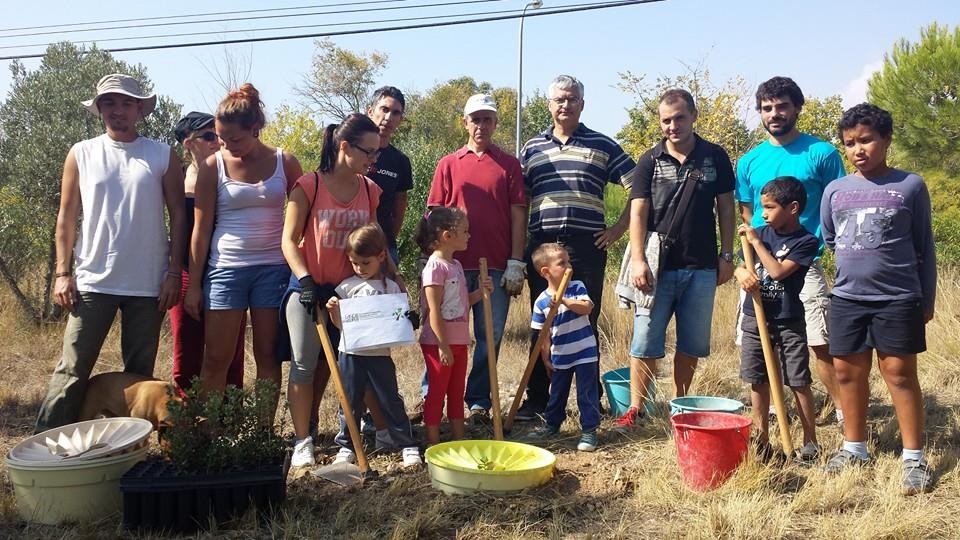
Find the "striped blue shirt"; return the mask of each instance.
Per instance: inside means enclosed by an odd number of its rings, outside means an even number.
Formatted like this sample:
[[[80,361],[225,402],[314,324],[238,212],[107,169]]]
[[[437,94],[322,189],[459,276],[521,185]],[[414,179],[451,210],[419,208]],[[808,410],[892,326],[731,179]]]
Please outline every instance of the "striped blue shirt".
[[[637,172],[635,163],[613,139],[588,128],[581,123],[565,144],[554,137],[552,127],[527,142],[521,152],[520,158],[531,209],[529,225],[529,232],[596,232],[605,228],[604,213],[604,189],[607,183],[618,183],[629,191]]]
[[[596,338],[587,315],[579,315],[561,304],[558,308],[550,329],[551,345],[551,362],[556,369],[565,369],[578,365],[598,361],[598,350]],[[553,293],[546,289],[539,296],[534,304],[532,312],[531,328],[539,330],[543,327]],[[563,296],[567,298],[582,300],[591,300],[583,282],[575,280],[570,282]]]

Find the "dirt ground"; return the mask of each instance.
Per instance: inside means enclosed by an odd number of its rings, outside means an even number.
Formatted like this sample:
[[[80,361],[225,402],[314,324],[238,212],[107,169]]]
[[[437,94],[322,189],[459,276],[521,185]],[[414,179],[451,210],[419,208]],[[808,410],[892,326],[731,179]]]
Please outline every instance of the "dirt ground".
[[[373,455],[370,463],[381,475],[360,487],[342,488],[301,471],[292,471],[288,479],[288,502],[271,524],[260,524],[250,515],[200,537],[223,538],[589,538],[952,538],[960,528],[960,408],[960,336],[960,287],[956,273],[941,278],[936,319],[927,327],[929,352],[921,356],[920,367],[927,411],[927,455],[936,473],[937,488],[929,495],[906,498],[899,495],[899,434],[888,394],[875,372],[872,378],[869,448],[875,459],[869,466],[834,477],[825,476],[817,467],[761,465],[751,457],[723,487],[704,494],[684,488],[677,465],[666,403],[672,390],[668,366],[662,365],[657,380],[657,414],[627,436],[611,431],[613,419],[604,416],[598,451],[589,454],[575,451],[579,432],[574,399],[567,405],[571,415],[558,437],[544,445],[558,457],[555,475],[547,484],[510,496],[447,496],[432,488],[427,470],[401,471],[399,454]],[[0,309],[0,452],[5,453],[32,430],[35,415],[60,349],[61,325],[39,328],[18,319],[11,301]],[[736,289],[729,284],[719,289],[714,318],[713,353],[698,369],[692,394],[725,396],[749,402],[747,388],[737,380],[737,350],[732,341]],[[4,466],[0,470],[0,538],[143,538],[151,536],[122,529],[118,515],[97,522],[50,527],[23,522],[16,513],[13,491]],[[499,360],[502,407],[509,408],[526,358],[527,300],[515,300]],[[600,325],[602,348],[601,372],[626,365],[633,320],[628,312],[616,309],[612,296],[607,296]],[[417,348],[396,349],[399,384],[409,408],[415,403],[423,363]],[[832,406],[817,382],[814,389],[819,405],[818,438],[828,452],[837,448],[842,439],[832,419]],[[321,406],[320,463],[330,462],[336,450],[332,443],[336,403],[331,384]],[[107,341],[95,372],[122,370],[116,332]],[[170,339],[165,329],[156,368],[157,376],[170,377]],[[490,428],[471,428],[468,437],[489,438]],[[517,424],[511,437],[519,438],[536,424]],[[281,405],[281,429],[290,433],[289,416]],[[253,379],[252,354],[248,342],[248,381]],[[799,439],[799,422],[793,419],[794,438]]]

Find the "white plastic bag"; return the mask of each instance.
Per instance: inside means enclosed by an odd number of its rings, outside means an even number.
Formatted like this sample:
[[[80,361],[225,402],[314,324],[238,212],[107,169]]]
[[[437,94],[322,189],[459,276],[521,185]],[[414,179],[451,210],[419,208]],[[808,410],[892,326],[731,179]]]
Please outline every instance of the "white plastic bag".
[[[413,327],[405,314],[409,311],[408,296],[404,293],[356,297],[339,300],[344,352],[357,353],[373,349],[380,349],[416,343]]]

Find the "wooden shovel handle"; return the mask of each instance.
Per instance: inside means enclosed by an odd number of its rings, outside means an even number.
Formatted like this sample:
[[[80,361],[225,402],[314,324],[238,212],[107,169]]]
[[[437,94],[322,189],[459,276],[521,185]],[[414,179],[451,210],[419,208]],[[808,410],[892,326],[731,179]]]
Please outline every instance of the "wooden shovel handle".
[[[793,446],[784,399],[778,354],[772,343],[767,325],[767,321],[759,291],[753,291],[752,296],[753,304],[757,322],[771,394],[777,414],[777,419],[784,453],[789,457],[793,452]],[[745,265],[748,270],[756,276],[755,271],[752,248],[745,236],[741,235],[741,243]],[[754,411],[754,414],[767,414],[767,411]]]
[[[357,459],[358,467],[363,474],[369,471],[369,465],[363,449],[362,437],[345,390],[333,348],[325,325],[327,318],[326,309],[319,311],[319,321],[316,326],[329,368],[345,419]]]
[[[479,258],[480,286],[482,293],[483,310],[488,370],[490,386],[491,406],[491,413],[494,430],[494,439],[503,440],[503,428],[499,395],[499,388],[492,313],[492,308],[490,294],[483,285],[488,277],[487,258]]]
[[[554,304],[547,313],[544,323],[540,330],[537,340],[532,350],[512,404],[504,423],[504,429],[509,432],[512,428],[513,422],[536,362],[538,361],[543,343],[549,333],[552,322],[556,314],[560,300],[561,300],[573,273],[572,269],[567,269],[562,278],[560,285],[553,295]]]

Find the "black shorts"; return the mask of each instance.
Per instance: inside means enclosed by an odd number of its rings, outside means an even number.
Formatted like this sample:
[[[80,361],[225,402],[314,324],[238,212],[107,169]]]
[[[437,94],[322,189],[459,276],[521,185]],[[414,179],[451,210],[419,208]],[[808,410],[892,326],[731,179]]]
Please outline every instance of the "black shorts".
[[[829,323],[830,340],[829,349],[832,356],[844,356],[864,352],[870,349],[875,349],[882,353],[895,354],[916,354],[926,351],[924,314],[919,299],[876,301],[853,300],[831,295]]]
[[[812,383],[806,335],[806,324],[803,318],[799,319],[768,321],[768,327],[772,344],[778,355],[783,384],[792,387],[808,386]],[[741,325],[742,333],[740,376],[744,382],[752,384],[769,384],[757,320],[755,317],[744,314]]]

